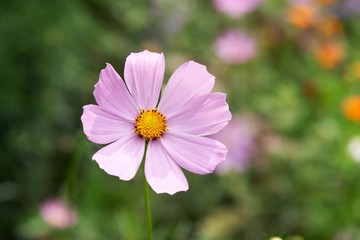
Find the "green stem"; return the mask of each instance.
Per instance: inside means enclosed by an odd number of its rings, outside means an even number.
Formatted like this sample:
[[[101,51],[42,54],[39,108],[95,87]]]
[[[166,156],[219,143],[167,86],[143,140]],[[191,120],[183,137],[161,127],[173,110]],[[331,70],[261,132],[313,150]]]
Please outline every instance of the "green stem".
[[[146,212],[147,217],[148,231],[148,240],[152,240],[153,239],[152,234],[152,222],[150,205],[149,196],[149,188],[148,184],[146,180],[146,178],[144,175],[144,200]],[[146,154],[147,150],[148,142],[146,142],[145,147],[143,159],[143,161],[141,162],[145,162]]]
[[[154,239],[152,237],[152,222],[150,206],[149,197],[149,193],[148,184],[146,180],[146,178],[144,178],[144,199],[146,211],[148,227],[148,239],[150,240]]]

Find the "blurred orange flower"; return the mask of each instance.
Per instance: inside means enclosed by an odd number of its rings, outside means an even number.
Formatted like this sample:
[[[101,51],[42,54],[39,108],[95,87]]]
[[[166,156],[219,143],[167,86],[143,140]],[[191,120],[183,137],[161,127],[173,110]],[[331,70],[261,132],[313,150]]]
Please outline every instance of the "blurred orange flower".
[[[314,25],[316,18],[316,10],[314,6],[309,4],[299,4],[297,5],[291,6],[288,10],[287,15],[289,22],[295,26],[301,29],[306,29]]]
[[[360,98],[359,94],[354,96],[349,97],[344,101],[343,106],[343,112],[346,118],[353,121],[360,122]]]
[[[326,69],[330,69],[334,68],[340,64],[343,61],[345,52],[343,44],[342,44],[338,42],[326,42],[317,46],[315,50],[316,58],[319,63],[322,67]]]
[[[324,5],[329,5],[335,2],[335,0],[315,0],[316,2],[321,4]]]
[[[320,34],[326,37],[332,37],[340,35],[343,33],[343,26],[341,22],[335,16],[331,15],[324,15],[321,20],[318,22],[317,29]]]

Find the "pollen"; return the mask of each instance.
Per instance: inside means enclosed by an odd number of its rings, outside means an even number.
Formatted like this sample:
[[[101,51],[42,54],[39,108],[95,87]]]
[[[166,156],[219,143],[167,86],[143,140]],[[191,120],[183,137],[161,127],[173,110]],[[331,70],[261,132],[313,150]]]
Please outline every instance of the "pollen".
[[[166,119],[164,115],[155,108],[155,109],[146,110],[141,110],[140,113],[135,120],[135,132],[146,140],[151,140],[162,137],[166,130]]]

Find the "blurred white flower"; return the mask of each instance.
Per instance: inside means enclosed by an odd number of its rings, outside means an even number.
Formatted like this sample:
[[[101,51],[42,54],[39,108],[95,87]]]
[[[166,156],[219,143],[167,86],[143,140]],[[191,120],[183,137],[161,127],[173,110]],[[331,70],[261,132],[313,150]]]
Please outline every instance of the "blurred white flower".
[[[237,18],[242,16],[252,11],[257,7],[259,6],[262,1],[263,0],[213,0],[213,5],[214,7],[217,11],[225,13],[230,16],[234,18]]]
[[[231,64],[237,64],[246,62],[252,59],[256,55],[257,49],[257,44],[256,40],[250,35],[244,32],[237,30],[232,29],[226,31],[217,38],[214,45],[214,50],[216,54],[220,59],[226,63]]]
[[[355,136],[357,137],[352,138],[349,143],[348,148],[348,152],[353,159],[358,162],[360,162],[360,136]]]
[[[41,205],[40,212],[41,216],[47,224],[54,228],[61,229],[63,229],[68,228],[73,226],[77,223],[78,219],[78,217],[76,211],[65,203],[63,200],[59,199],[50,199],[46,201]]]

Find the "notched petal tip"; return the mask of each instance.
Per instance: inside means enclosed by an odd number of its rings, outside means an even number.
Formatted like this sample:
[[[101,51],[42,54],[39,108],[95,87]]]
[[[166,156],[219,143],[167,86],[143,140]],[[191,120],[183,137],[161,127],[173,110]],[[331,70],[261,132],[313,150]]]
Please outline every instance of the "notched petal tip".
[[[229,118],[228,122],[230,122],[231,121],[233,116],[231,112],[229,110],[228,116],[229,114]]]
[[[129,91],[138,107],[144,109],[149,109],[155,107],[159,97],[160,90],[162,85],[165,69],[165,59],[163,54],[156,53],[145,50],[137,53],[132,53],[126,58],[124,70],[124,79]]]
[[[109,113],[103,110],[97,105],[87,105],[83,107],[83,113],[80,118],[83,126],[83,130],[88,139],[93,142],[99,144],[107,144],[117,140],[122,136],[133,132],[133,123],[123,119]]]
[[[134,176],[129,176],[130,175],[126,176],[118,176],[115,174],[104,165],[103,166],[98,158],[97,160],[94,153],[94,157],[93,155],[92,160],[96,162],[98,164],[99,168],[106,172],[108,174],[112,176],[116,176],[117,177],[121,180],[125,181],[129,181],[133,179],[133,177],[135,177],[136,174],[136,172]]]
[[[170,176],[173,174],[170,174],[169,176],[165,178],[151,177],[147,176],[146,178],[148,183],[155,193],[160,194],[166,194],[173,195],[178,192],[184,192],[188,191],[189,187],[188,183],[185,178],[181,180],[179,179],[174,178],[174,176]],[[183,175],[183,173],[180,174]]]
[[[136,52],[131,52],[131,54],[139,54],[144,53],[149,54],[147,53],[154,54],[158,54],[163,55],[163,53],[161,52],[159,53],[150,51],[146,49],[142,50],[144,51]]]
[[[186,192],[189,190],[189,186],[187,182],[181,187],[177,186],[176,188],[165,188],[159,184],[157,184],[150,180],[148,183],[153,190],[156,194],[166,194],[173,195],[180,192]]]
[[[179,108],[194,98],[202,96],[210,93],[214,86],[215,82],[215,76],[209,73],[205,65],[196,62],[192,60],[187,62],[186,62],[179,66],[171,76],[166,87],[164,91],[161,99],[159,103],[159,107],[165,114],[169,115],[174,112]]]
[[[101,69],[100,73],[104,71],[109,70],[109,69],[114,70],[113,66],[109,63],[106,63],[106,66],[102,69]]]
[[[126,58],[128,58],[141,55],[158,55],[162,57],[164,57],[164,55],[161,51],[160,53],[150,51],[146,49],[145,50],[138,52],[131,52],[129,56]]]
[[[209,72],[208,67],[206,65],[199,63],[195,61],[190,61],[193,63],[199,66],[200,67],[202,67],[204,71],[206,71],[213,79],[214,80],[215,80],[215,76]]]
[[[179,165],[177,164],[162,146],[159,141],[151,141],[148,146],[148,151],[146,156],[145,167],[145,173],[146,179],[149,184],[154,191],[159,194],[166,193],[172,195],[180,191],[187,191],[189,187],[185,176]]]
[[[136,174],[141,162],[144,151],[145,143],[144,141],[138,139],[137,136],[130,134],[102,148],[95,153],[91,158],[96,161],[101,169],[103,169],[106,173],[110,175],[115,176],[122,180],[127,181],[131,180]]]
[[[175,191],[160,191],[158,192],[154,190],[157,194],[166,194],[173,195],[180,192],[187,192],[189,188],[188,185],[187,187],[183,189],[179,189]]]
[[[227,101],[226,102],[227,95],[226,93],[218,92],[213,93],[216,94],[224,101],[224,105],[226,106],[227,112],[225,113],[227,117],[226,119],[228,122],[231,121],[232,117],[232,113],[231,113],[229,105]],[[226,126],[225,124],[224,128]]]
[[[184,63],[185,67],[186,66],[196,67],[198,68],[197,71],[204,71],[208,73],[210,75],[215,79],[215,76],[210,73],[209,73],[208,69],[206,65],[200,63],[193,60],[191,60]]]

